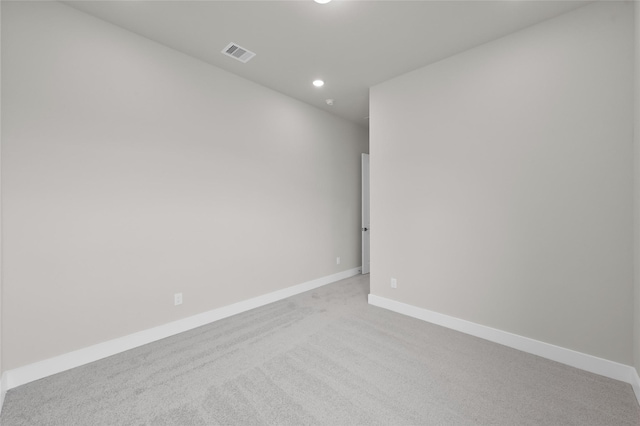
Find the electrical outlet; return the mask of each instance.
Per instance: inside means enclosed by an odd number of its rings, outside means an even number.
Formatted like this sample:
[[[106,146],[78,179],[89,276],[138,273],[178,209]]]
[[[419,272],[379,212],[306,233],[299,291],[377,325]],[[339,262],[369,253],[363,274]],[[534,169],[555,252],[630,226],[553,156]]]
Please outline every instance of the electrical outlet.
[[[336,264],[340,265],[339,264],[341,263],[341,259],[342,258],[338,257],[336,259]]]
[[[397,279],[392,277],[390,282],[391,288],[397,288]]]
[[[174,294],[174,304],[175,306],[180,305],[183,303],[183,298],[182,293],[178,293]]]

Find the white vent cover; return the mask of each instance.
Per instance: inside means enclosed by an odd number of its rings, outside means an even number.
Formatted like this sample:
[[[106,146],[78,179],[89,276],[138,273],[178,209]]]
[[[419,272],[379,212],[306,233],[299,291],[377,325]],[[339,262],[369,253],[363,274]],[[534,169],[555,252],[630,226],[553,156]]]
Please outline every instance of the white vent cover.
[[[222,51],[225,55],[232,57],[244,63],[248,62],[251,59],[256,55],[255,53],[243,48],[238,45],[234,43],[231,43],[225,47]]]

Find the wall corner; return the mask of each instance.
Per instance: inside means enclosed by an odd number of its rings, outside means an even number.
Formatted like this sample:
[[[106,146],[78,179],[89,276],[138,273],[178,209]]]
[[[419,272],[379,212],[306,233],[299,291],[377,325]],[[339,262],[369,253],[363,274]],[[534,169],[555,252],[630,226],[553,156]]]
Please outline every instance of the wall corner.
[[[634,3],[634,54],[635,58],[634,63],[634,135],[633,142],[634,146],[633,166],[634,176],[633,193],[634,201],[633,199],[634,245],[633,255],[634,273],[633,287],[634,299],[634,322],[633,333],[634,367],[640,375],[640,3],[636,0]]]

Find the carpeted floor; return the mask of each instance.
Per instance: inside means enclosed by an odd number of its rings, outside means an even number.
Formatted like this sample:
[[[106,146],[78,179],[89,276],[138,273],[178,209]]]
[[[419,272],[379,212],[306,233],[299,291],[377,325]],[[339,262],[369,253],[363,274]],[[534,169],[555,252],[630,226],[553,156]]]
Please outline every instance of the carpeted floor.
[[[640,409],[629,385],[368,305],[368,276],[357,276],[75,369],[8,391],[1,417],[2,426],[27,425],[252,425],[256,424],[393,425],[640,425]]]

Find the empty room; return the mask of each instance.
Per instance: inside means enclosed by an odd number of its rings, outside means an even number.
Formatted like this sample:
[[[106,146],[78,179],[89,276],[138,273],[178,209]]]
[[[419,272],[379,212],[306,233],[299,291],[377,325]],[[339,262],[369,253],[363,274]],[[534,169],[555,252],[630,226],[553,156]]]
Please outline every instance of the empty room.
[[[640,425],[640,5],[633,1],[455,0],[435,1],[299,0],[221,1],[162,0],[58,1],[0,1],[0,425]]]

